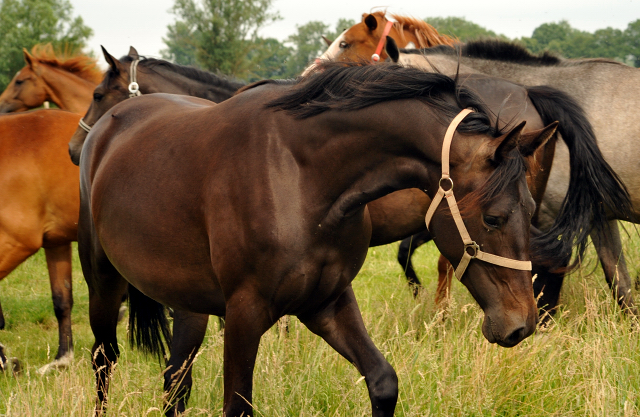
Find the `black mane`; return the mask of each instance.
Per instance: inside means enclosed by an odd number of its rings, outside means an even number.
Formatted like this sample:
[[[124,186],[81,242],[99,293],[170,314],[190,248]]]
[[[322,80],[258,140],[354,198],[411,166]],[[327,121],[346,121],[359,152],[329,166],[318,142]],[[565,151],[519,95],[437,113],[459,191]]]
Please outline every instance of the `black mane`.
[[[362,109],[384,101],[407,99],[417,99],[425,102],[436,110],[443,113],[447,120],[442,120],[446,126],[463,108],[472,108],[476,111],[468,115],[459,125],[458,131],[466,133],[484,134],[496,137],[502,134],[491,123],[488,109],[481,99],[473,92],[458,84],[456,80],[442,74],[428,73],[418,69],[391,64],[377,65],[364,65],[353,63],[330,62],[321,64],[318,71],[295,81],[279,81],[267,80],[258,82],[245,87],[242,91],[266,84],[290,85],[291,89],[280,97],[268,103],[267,107],[285,111],[299,119],[308,118],[330,110],[348,111]],[[503,192],[507,186],[523,176],[527,169],[526,161],[515,148],[508,157],[504,159],[481,187],[465,198],[469,203],[466,208],[485,205]]]
[[[215,87],[230,91],[232,93],[244,86],[245,84],[238,82],[232,81],[207,71],[201,70],[196,68],[172,63],[164,60],[153,58],[148,58],[141,55],[139,66],[151,69],[157,67],[161,67],[165,68],[169,71],[183,76],[189,79]],[[119,62],[128,63],[133,62],[134,58],[128,55],[121,58]]]
[[[564,59],[550,52],[546,51],[538,55],[532,54],[522,44],[496,39],[486,39],[467,42],[461,46],[453,47],[442,45],[429,48],[417,49],[402,49],[400,52],[410,54],[437,55],[447,55],[456,57],[461,56],[465,58],[474,58],[513,63],[517,64],[535,66],[546,66],[577,65],[589,62],[600,62],[605,63],[620,64],[619,62],[607,59],[592,59],[570,60]]]
[[[244,90],[268,83],[292,85],[290,90],[278,98],[268,103],[267,107],[285,111],[299,119],[311,117],[329,110],[341,110],[345,111],[362,109],[385,101],[405,99],[420,99],[448,118],[447,123],[464,108],[472,108],[476,111],[465,118],[459,127],[459,131],[469,133],[489,134],[495,137],[500,133],[491,125],[488,108],[475,93],[458,84],[456,80],[442,74],[428,73],[418,69],[400,66],[395,64],[375,65],[363,65],[359,63],[327,62],[320,65],[317,71],[294,81],[263,81],[247,86]]]

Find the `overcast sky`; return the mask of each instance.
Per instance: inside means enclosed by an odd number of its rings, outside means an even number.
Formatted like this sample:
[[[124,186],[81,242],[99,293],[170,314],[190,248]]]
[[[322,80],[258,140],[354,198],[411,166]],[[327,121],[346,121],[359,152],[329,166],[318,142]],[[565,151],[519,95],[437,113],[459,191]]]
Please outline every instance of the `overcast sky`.
[[[420,18],[456,16],[463,17],[488,29],[511,38],[530,36],[535,28],[544,23],[566,20],[575,28],[591,32],[608,27],[625,29],[630,22],[640,19],[640,0],[444,0],[403,0],[386,2],[357,0],[274,0],[272,9],[279,12],[283,19],[263,29],[262,35],[283,40],[296,31],[296,26],[315,20],[323,21],[333,27],[339,18],[348,18],[360,21],[362,13],[368,12],[377,7],[387,7],[388,11]],[[161,38],[167,34],[167,26],[175,21],[175,16],[169,12],[175,0],[71,0],[75,15],[80,15],[95,32],[88,45],[101,57],[100,45],[104,45],[109,52],[118,57],[126,54],[130,45],[135,46],[140,54],[157,57],[165,46]]]

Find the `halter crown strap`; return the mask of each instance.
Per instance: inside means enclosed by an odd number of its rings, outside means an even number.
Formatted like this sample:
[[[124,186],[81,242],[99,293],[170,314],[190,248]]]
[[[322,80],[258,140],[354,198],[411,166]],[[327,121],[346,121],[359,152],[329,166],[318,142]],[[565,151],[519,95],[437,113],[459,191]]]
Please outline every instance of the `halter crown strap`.
[[[138,96],[142,94],[139,89],[139,85],[137,82],[137,66],[140,60],[136,59],[132,63],[130,67],[130,83],[128,87],[130,93],[129,96],[131,98]]]
[[[372,62],[378,62],[380,59],[380,55],[386,41],[386,38],[390,31],[394,23],[393,21],[387,21],[381,37],[374,53],[371,58]]]
[[[431,220],[442,199],[446,198],[450,210],[453,218],[464,244],[464,251],[458,266],[455,271],[456,276],[460,281],[469,264],[472,259],[478,259],[485,262],[517,270],[531,270],[532,266],[530,261],[513,260],[481,251],[479,245],[471,239],[469,234],[465,226],[453,193],[453,182],[450,176],[449,158],[450,152],[450,148],[453,136],[459,124],[472,110],[466,109],[460,112],[453,120],[446,131],[443,143],[442,156],[442,176],[439,183],[439,188],[431,203],[425,217],[426,225],[428,229]],[[448,190],[445,191],[443,187],[443,181],[449,184]]]

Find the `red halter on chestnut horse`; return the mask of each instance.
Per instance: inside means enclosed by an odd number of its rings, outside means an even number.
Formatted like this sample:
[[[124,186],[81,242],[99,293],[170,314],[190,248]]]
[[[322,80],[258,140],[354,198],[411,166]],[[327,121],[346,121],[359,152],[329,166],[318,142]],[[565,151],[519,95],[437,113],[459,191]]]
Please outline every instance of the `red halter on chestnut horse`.
[[[66,54],[56,55],[51,45],[35,45],[30,53],[23,49],[26,65],[16,74],[5,90],[0,96],[0,113],[5,113],[28,110],[42,106],[46,100],[55,103],[60,109],[84,115],[90,105],[93,91],[102,78],[102,72],[97,66],[96,59],[85,55],[67,56]]]
[[[79,205],[79,169],[69,161],[67,148],[69,139],[76,129],[80,115],[60,110],[40,110],[30,112],[4,115],[0,116],[0,234],[0,281],[40,248],[44,248],[51,285],[55,313],[59,327],[59,345],[53,366],[66,366],[73,356],[71,321],[72,295],[71,278],[71,242],[76,240]],[[4,317],[0,307],[0,328],[4,328]],[[4,362],[4,355],[0,347],[0,362]]]
[[[464,200],[464,228],[484,252],[518,261],[510,266],[496,266],[475,258],[461,278],[485,313],[483,333],[489,341],[512,347],[534,331],[537,314],[528,262],[529,226],[534,204],[526,185],[524,156],[530,155],[552,135],[556,126],[521,135],[522,124],[501,136],[491,124],[485,107],[476,95],[446,76],[393,65],[361,66],[333,63],[322,67],[322,71],[292,82],[262,81],[220,104],[184,96],[155,94],[132,98],[113,107],[93,127],[80,153],[81,203],[78,238],[82,266],[89,288],[91,326],[96,339],[92,356],[97,379],[99,413],[105,405],[109,377],[118,355],[116,322],[122,291],[130,288],[132,336],[152,351],[161,351],[161,335],[168,332],[161,303],[179,311],[226,316],[224,348],[224,414],[229,417],[252,416],[252,376],[261,335],[283,315],[294,315],[358,368],[367,383],[374,416],[393,416],[397,395],[397,376],[367,335],[351,285],[366,256],[372,233],[366,204],[395,190],[420,186],[434,198],[444,171],[454,180],[455,199]],[[428,224],[439,248],[457,266],[466,246],[462,239],[452,239],[460,230],[443,201]],[[193,358],[207,329],[173,322],[181,343],[179,351]],[[475,108],[446,137],[452,139],[448,171],[443,139],[451,120],[465,108]],[[191,381],[178,378],[176,406],[168,412],[182,411]],[[176,375],[190,368],[190,362],[176,364],[168,371]]]
[[[394,21],[387,19],[385,13],[379,11],[370,14],[365,12],[362,17],[362,21],[343,32],[338,38],[333,41],[325,53],[317,59],[316,63],[323,61],[369,61],[376,62],[385,60],[388,56],[384,48],[386,36],[392,37],[400,49],[410,46],[416,48],[425,48],[438,45],[445,45],[452,46],[460,42],[449,36],[439,34],[432,26],[421,20],[404,16],[392,14],[390,16]],[[305,73],[312,69],[308,68]]]

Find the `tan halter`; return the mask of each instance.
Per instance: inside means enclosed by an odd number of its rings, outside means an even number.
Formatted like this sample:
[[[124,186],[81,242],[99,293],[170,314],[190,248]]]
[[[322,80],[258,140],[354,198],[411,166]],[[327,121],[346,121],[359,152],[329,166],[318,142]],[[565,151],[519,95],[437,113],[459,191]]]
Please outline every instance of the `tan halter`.
[[[463,275],[471,260],[476,259],[489,263],[513,269],[529,271],[533,268],[530,261],[513,260],[481,251],[479,245],[471,239],[465,226],[453,194],[453,182],[450,177],[449,168],[449,156],[451,143],[455,132],[459,123],[473,110],[465,109],[460,112],[452,121],[446,132],[443,144],[442,153],[442,176],[439,182],[439,188],[431,203],[425,217],[426,225],[428,229],[432,217],[444,197],[446,199],[454,220],[464,244],[464,252],[455,273],[456,277],[461,280]],[[443,181],[448,181],[450,185],[449,190],[445,191],[442,187]]]

